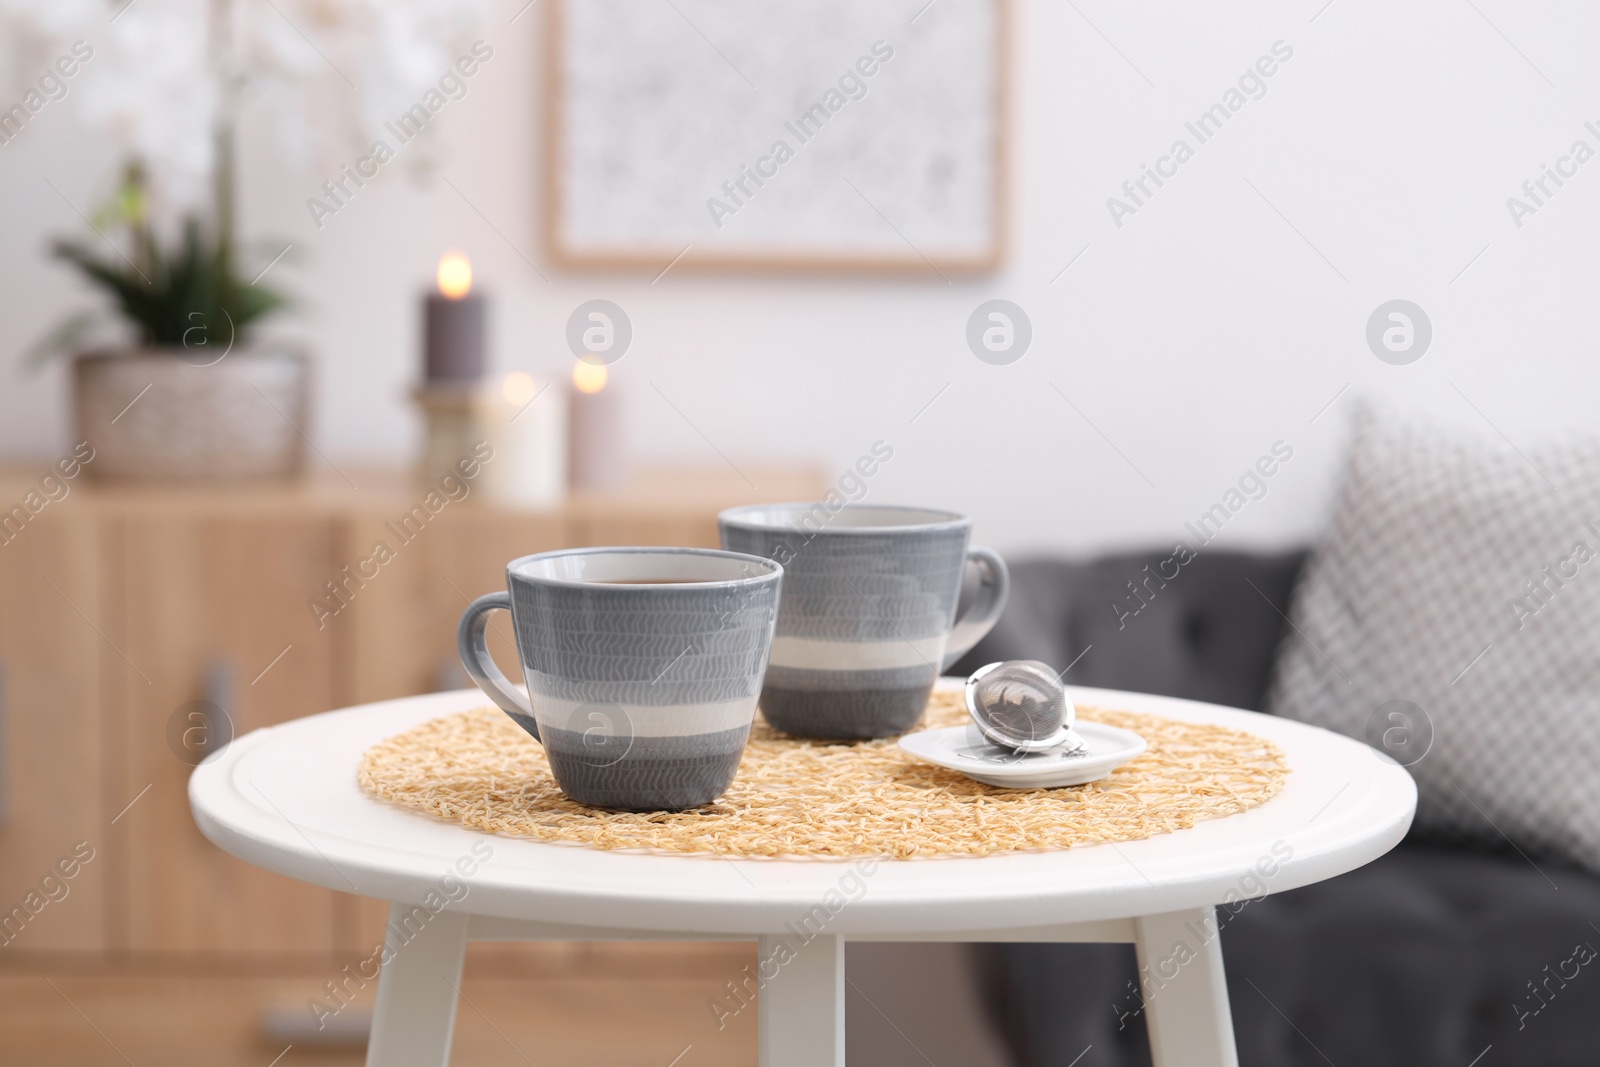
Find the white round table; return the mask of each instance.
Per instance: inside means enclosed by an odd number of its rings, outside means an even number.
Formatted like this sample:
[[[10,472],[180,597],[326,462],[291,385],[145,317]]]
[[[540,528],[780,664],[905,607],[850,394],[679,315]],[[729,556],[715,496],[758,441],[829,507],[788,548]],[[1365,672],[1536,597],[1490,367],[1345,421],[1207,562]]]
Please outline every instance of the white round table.
[[[608,852],[482,834],[367,797],[355,781],[357,764],[370,745],[429,719],[488,703],[476,689],[395,700],[316,715],[247,734],[195,769],[188,790],[196,823],[211,842],[247,862],[305,882],[393,902],[367,1061],[369,1067],[438,1067],[447,1063],[465,944],[479,940],[756,940],[759,965],[744,981],[758,990],[760,1062],[765,1067],[836,1067],[844,1062],[844,944],[849,941],[1116,941],[1136,944],[1143,988],[1142,1010],[1158,1066],[1234,1067],[1236,1058],[1214,908],[1330,878],[1374,860],[1400,841],[1411,823],[1417,793],[1408,773],[1367,746],[1320,729],[1256,713],[1143,694],[1074,688],[1075,701],[1240,728],[1277,743],[1292,771],[1279,795],[1247,812],[1145,840],[1052,852],[904,861],[818,861]]]

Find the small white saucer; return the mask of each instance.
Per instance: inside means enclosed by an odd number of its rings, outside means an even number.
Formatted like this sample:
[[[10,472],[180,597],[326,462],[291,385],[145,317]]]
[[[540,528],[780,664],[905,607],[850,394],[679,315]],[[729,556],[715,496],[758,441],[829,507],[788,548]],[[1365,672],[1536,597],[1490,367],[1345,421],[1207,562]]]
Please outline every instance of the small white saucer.
[[[1144,752],[1148,745],[1142,736],[1127,730],[1080,720],[1073,726],[1086,743],[1078,752],[1069,754],[1060,749],[1024,754],[1016,754],[987,742],[974,726],[968,725],[916,732],[900,737],[899,747],[914,757],[960,772],[978,781],[998,787],[1018,789],[1051,788],[1083,784],[1099,780]]]

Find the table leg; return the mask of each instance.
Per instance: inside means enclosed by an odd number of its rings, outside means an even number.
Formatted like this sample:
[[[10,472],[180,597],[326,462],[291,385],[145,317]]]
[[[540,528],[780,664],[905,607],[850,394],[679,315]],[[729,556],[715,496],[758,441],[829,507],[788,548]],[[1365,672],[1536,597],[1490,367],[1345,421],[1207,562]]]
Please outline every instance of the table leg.
[[[393,903],[386,932],[386,961],[382,966],[366,1062],[367,1067],[445,1067],[448,1063],[470,917],[447,910],[431,915],[425,907]]]
[[[765,936],[758,939],[758,959],[763,979],[776,965],[776,973],[761,986],[758,997],[759,1067],[843,1067],[845,1060],[845,1008],[844,941],[836,936],[818,935],[801,945],[794,937]]]
[[[1238,1063],[1219,936],[1213,908],[1203,908],[1144,917],[1135,920],[1136,942],[1145,1014],[1154,1065],[1161,1067],[1237,1067]]]

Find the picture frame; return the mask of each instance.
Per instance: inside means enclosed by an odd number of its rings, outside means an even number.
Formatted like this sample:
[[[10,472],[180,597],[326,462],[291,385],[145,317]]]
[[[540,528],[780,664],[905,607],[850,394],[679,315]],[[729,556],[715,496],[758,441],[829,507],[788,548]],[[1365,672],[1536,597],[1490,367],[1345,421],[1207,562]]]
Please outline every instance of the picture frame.
[[[747,269],[948,275],[992,270],[1005,256],[1007,216],[1009,0],[912,0],[892,17],[842,0],[802,0],[757,10],[692,0],[643,7],[634,0],[551,0],[547,8],[543,226],[550,256],[563,267],[614,269]]]

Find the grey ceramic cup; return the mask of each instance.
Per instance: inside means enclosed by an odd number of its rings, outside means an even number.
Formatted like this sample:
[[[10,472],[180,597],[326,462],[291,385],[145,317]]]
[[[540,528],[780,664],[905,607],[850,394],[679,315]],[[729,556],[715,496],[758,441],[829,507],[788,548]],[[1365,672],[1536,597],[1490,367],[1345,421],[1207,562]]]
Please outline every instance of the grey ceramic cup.
[[[726,549],[773,559],[785,566],[784,588],[771,660],[761,698],[761,711],[772,725],[795,736],[832,739],[877,738],[903,733],[919,720],[938,675],[975,645],[996,623],[1006,599],[1010,579],[1003,560],[991,550],[968,546],[971,520],[954,513],[921,508],[793,503],[734,508],[718,515],[722,541]],[[961,620],[955,618],[966,563],[977,565],[982,581],[979,594]]]
[[[571,799],[590,806],[628,810],[680,810],[710,803],[724,792],[734,777],[749,734],[768,661],[782,582],[782,567],[769,559],[707,549],[661,548],[587,548],[517,558],[507,566],[507,590],[478,598],[465,611],[457,632],[462,663],[476,684],[545,748],[558,785]],[[489,656],[484,638],[489,611],[510,610],[528,696],[514,688]]]

